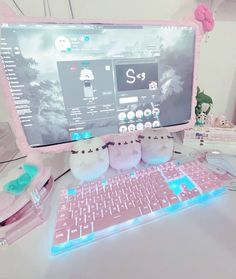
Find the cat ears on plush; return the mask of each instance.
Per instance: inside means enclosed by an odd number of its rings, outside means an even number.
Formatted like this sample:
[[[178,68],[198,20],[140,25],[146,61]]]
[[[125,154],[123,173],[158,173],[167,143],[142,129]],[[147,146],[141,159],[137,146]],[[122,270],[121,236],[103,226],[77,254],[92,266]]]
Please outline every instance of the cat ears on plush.
[[[96,150],[89,149],[87,152],[87,153],[91,153],[95,151],[96,152],[97,152],[101,149],[105,149],[106,148],[110,145],[114,145],[116,143],[110,142],[109,142],[105,144],[99,148],[98,147],[94,149]],[[71,151],[72,154],[76,154],[80,153],[84,154],[86,153],[85,150],[78,151],[72,150]]]
[[[123,145],[126,145],[130,143],[131,144],[135,143],[134,142],[140,143],[142,142],[138,139],[133,140],[129,141],[124,141]],[[116,144],[120,146],[122,143],[120,142],[117,143],[113,142],[109,142],[105,145],[109,146],[110,145],[114,146]]]
[[[152,139],[164,139],[164,136],[158,136],[160,137],[154,136],[155,137],[148,136],[145,138]],[[138,137],[139,139],[143,139],[146,137],[142,135],[139,135]],[[172,139],[175,137],[170,136],[167,136],[168,139]]]
[[[122,145],[121,141],[116,143],[112,141],[109,141],[99,148],[98,147],[94,150],[90,149],[86,152],[88,153],[97,152],[101,149],[105,149],[109,147],[110,145],[113,146],[117,144],[118,146]],[[135,142],[140,143],[141,143],[141,140],[145,138],[145,136],[139,134],[138,139],[127,141],[124,142],[123,145],[132,144]],[[146,138],[150,139],[154,139],[156,140],[160,139],[164,139],[164,136],[158,136],[160,137],[154,136],[155,137],[147,136],[146,137]],[[78,151],[74,150],[71,150],[72,155],[73,154],[77,154],[79,153],[84,154],[86,153],[85,150]],[[175,137],[169,136],[165,136],[169,139],[173,139]]]
[[[120,146],[122,143],[120,142],[116,143],[112,141],[110,141],[108,142],[102,146],[100,147],[103,149],[108,148],[108,146],[112,145],[111,146],[117,145],[116,144]],[[136,140],[126,141],[122,144],[125,145],[126,145],[130,143],[131,144],[135,143],[133,142],[141,143],[141,140],[139,139],[134,139]],[[73,154],[77,154],[80,153],[85,154],[86,152],[83,150],[79,151],[71,150],[72,155]],[[92,153],[94,151],[90,149],[87,153]],[[99,151],[101,149],[97,148],[96,147],[95,151]]]

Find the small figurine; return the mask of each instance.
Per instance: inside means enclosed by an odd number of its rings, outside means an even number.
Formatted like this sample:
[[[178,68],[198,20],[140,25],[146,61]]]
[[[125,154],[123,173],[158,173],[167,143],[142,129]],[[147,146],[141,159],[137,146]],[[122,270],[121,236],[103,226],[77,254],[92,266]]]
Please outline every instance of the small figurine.
[[[140,141],[137,137],[136,133],[125,133],[123,134],[119,134],[112,136],[111,141],[107,144],[109,144],[108,149],[109,150],[110,166],[115,169],[120,170],[127,170],[133,168],[137,166],[141,159],[141,146]]]
[[[102,176],[107,170],[109,166],[109,158],[108,153],[107,146],[103,139],[98,137],[93,138],[84,140],[80,140],[75,143],[72,152],[71,150],[70,163],[71,171],[75,178],[81,181],[81,183],[85,181],[90,181],[98,178]]]
[[[139,137],[141,140],[142,155],[142,159],[145,163],[150,164],[159,164],[164,163],[171,159],[173,153],[173,149],[174,145],[173,138],[170,134],[166,128],[158,128],[152,129],[147,127]]]
[[[218,116],[215,120],[214,126],[216,127],[225,128],[231,128],[235,126],[227,119],[226,115],[222,114]]]
[[[196,96],[197,104],[195,108],[196,121],[196,125],[204,125],[206,122],[207,117],[211,109],[211,107],[213,103],[212,98],[205,94],[203,90],[202,92],[198,86],[197,88],[197,94]]]

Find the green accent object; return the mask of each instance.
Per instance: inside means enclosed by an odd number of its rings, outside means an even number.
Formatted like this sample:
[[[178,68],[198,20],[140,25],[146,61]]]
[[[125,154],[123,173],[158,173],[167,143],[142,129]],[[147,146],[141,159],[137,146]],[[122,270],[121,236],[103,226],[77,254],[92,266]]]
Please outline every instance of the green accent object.
[[[205,94],[204,89],[202,92],[198,86],[197,88],[197,96],[196,94],[197,105],[195,106],[196,124],[197,125],[201,125],[205,124],[205,121],[200,120],[199,117],[203,112],[206,115],[208,115],[211,109],[212,104],[213,106],[213,101],[211,97]],[[208,104],[209,106],[207,110],[205,111],[203,111],[202,106],[204,104]]]
[[[24,173],[18,177],[18,178],[11,181],[4,185],[4,189],[5,191],[15,195],[19,195],[23,193],[30,184],[38,172],[38,168],[35,166],[28,164],[23,164],[22,168],[23,168]]]

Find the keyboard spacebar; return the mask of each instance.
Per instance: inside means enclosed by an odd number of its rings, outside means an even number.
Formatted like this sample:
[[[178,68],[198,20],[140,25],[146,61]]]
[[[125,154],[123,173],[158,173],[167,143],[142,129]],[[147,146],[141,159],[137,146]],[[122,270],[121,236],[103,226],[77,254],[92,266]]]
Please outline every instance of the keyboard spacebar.
[[[141,215],[141,214],[138,208],[132,208],[128,210],[118,213],[115,215],[107,216],[101,219],[96,220],[93,224],[94,226],[94,231],[96,231],[107,228],[114,225],[128,221],[132,219]]]

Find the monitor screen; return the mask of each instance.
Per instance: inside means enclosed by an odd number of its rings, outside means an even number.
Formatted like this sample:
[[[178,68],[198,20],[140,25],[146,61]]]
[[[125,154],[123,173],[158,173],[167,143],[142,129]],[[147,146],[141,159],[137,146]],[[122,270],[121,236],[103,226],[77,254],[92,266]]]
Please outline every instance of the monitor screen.
[[[1,56],[6,76],[9,82],[10,92],[26,138],[28,143],[31,147],[41,147],[74,141],[83,138],[123,132],[141,130],[147,127],[153,127],[181,125],[189,122],[191,118],[192,104],[195,48],[195,28],[190,26],[152,25],[95,24],[23,23],[1,23]]]

